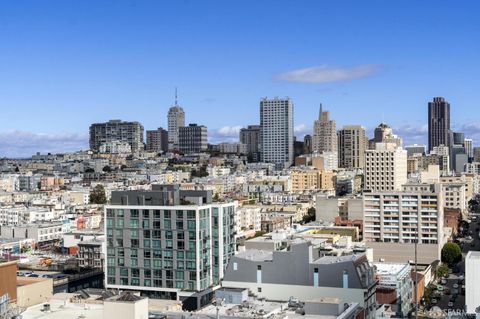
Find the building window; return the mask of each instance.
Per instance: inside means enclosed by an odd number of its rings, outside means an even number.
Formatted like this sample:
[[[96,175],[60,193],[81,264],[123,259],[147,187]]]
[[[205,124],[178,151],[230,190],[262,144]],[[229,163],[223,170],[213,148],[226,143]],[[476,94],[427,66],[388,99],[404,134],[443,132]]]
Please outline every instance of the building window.
[[[257,290],[258,293],[261,293],[262,292],[262,288],[260,287],[258,287]]]

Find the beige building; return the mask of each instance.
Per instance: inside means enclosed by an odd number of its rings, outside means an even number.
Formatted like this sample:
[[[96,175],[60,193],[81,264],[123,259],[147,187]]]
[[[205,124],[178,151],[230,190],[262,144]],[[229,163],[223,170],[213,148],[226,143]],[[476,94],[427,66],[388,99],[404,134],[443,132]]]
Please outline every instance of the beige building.
[[[26,308],[46,302],[52,298],[53,294],[53,279],[47,278],[21,277],[16,277],[17,283],[17,306]]]
[[[312,141],[312,148],[313,152],[319,153],[328,152],[337,152],[337,140],[336,123],[334,120],[330,120],[330,112],[326,111],[323,111],[322,105],[320,105],[319,119],[314,122],[314,129]]]
[[[401,243],[414,243],[418,236],[419,244],[443,244],[444,239],[443,230],[443,201],[441,189],[438,184],[430,185],[421,184],[423,185],[408,185],[404,186],[404,191],[400,192],[382,192],[364,193],[364,237],[366,241],[378,242]]]
[[[397,145],[392,143],[376,143],[376,150],[366,150],[365,175],[365,189],[373,191],[397,191],[401,190],[403,184],[407,183],[407,151],[397,147]]]
[[[303,192],[309,190],[331,190],[335,189],[336,179],[336,173],[329,171],[323,171],[312,168],[305,168],[301,169],[291,170],[292,188],[292,192]]]
[[[355,125],[349,125],[344,127],[338,131],[338,166],[342,168],[364,168],[365,164],[365,152],[368,142],[365,131],[365,129],[363,126]]]

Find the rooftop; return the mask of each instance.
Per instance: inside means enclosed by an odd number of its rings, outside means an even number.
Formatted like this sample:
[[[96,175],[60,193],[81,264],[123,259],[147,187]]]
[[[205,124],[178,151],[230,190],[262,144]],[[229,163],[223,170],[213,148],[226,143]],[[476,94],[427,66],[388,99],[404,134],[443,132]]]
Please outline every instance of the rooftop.
[[[269,251],[260,250],[254,249],[250,249],[243,252],[237,253],[236,257],[248,260],[255,261],[269,261],[273,260],[273,252]]]
[[[404,270],[405,270],[405,268],[409,266],[408,264],[394,263],[374,263],[374,264],[377,269],[377,274],[382,275],[394,275],[398,274]]]
[[[351,254],[353,255],[337,256],[325,256],[318,259],[313,262],[313,263],[318,264],[331,264],[343,262],[353,262],[355,261],[363,255],[359,255]]]

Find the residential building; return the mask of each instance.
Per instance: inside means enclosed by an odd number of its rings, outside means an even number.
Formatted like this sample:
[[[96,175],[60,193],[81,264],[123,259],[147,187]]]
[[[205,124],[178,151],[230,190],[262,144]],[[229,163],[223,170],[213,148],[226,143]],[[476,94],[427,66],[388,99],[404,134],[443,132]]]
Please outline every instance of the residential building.
[[[428,102],[428,139],[429,151],[431,151],[437,146],[444,145],[448,147],[452,144],[451,138],[450,121],[450,104],[442,97],[434,97],[432,102]]]
[[[374,263],[374,267],[376,268],[376,277],[378,281],[376,292],[377,303],[383,305],[390,305],[397,318],[408,318],[412,305],[414,287],[411,275],[411,266],[407,263],[398,264],[392,263]]]
[[[476,314],[479,312],[477,310],[480,306],[480,285],[478,284],[480,281],[480,252],[476,251],[469,251],[465,259],[465,300],[466,310],[467,314]]]
[[[178,185],[153,185],[152,191],[133,191],[113,192],[111,204],[106,207],[107,260],[106,271],[106,287],[111,289],[134,290],[154,298],[182,300],[185,309],[198,309],[209,300],[210,288],[219,284],[229,260],[235,253],[235,220],[236,202],[212,202],[212,191],[180,190]]]
[[[299,169],[292,170],[290,175],[292,179],[292,192],[301,192],[309,190],[335,190],[335,181],[336,173],[329,171],[323,171],[311,168],[303,168]]]
[[[374,248],[374,256],[375,260],[382,258],[389,262],[406,262],[413,259],[413,245],[418,238],[419,256],[429,262],[440,259],[440,252],[445,240],[443,229],[443,201],[441,188],[440,184],[406,184],[403,191],[363,193],[364,213],[364,240],[369,243],[369,247]],[[391,254],[392,249],[397,251],[399,255]]]
[[[187,125],[179,128],[179,138],[178,142],[179,150],[186,154],[197,153],[203,152],[207,150],[208,145],[207,144],[207,127],[202,125],[192,124]]]
[[[261,161],[267,163],[274,163],[277,170],[278,169],[288,168],[293,163],[294,155],[294,130],[293,126],[294,122],[294,117],[293,113],[294,109],[293,101],[289,98],[282,99],[278,98],[271,99],[263,98],[260,102],[261,147]]]
[[[312,244],[308,241],[301,240],[291,244],[288,250],[270,251],[250,249],[233,256],[228,266],[222,284],[223,288],[247,288],[253,294],[261,298],[286,301],[293,297],[301,301],[306,301],[318,298],[331,297],[341,299],[344,303],[357,302],[364,310],[364,318],[374,318],[376,306],[375,297],[376,283],[373,266],[369,264],[365,255],[329,256],[319,258],[318,251],[312,249]]]
[[[342,168],[349,168],[347,169],[356,168],[364,168],[365,164],[365,152],[367,144],[367,140],[365,130],[363,126],[355,125],[349,125],[343,127],[338,133],[338,166]]]
[[[106,252],[105,243],[105,239],[94,238],[96,239],[80,241],[78,244],[78,249],[77,258],[80,268],[87,268],[94,269],[92,268],[104,269],[104,258],[105,260],[104,252]]]
[[[162,128],[161,127],[156,130],[147,130],[146,135],[146,149],[147,151],[158,152],[167,152],[168,150],[168,132]]]
[[[401,190],[403,184],[407,183],[407,151],[403,150],[393,143],[385,143],[377,142],[375,150],[366,150],[365,175],[365,190],[376,191],[397,191]]]
[[[58,222],[45,222],[47,223],[42,223],[24,224],[12,226],[0,226],[0,237],[10,239],[16,238],[21,239],[31,239],[35,242],[36,247],[41,248],[52,246],[60,241],[62,237],[65,232],[65,228],[63,227],[62,223]]]
[[[169,150],[178,150],[179,146],[179,131],[180,127],[185,127],[185,113],[182,107],[177,104],[177,98],[174,106],[170,107],[167,117],[168,125],[168,138]]]
[[[240,139],[240,143],[245,144],[247,149],[247,154],[253,162],[258,162],[260,159],[261,134],[261,125],[248,125],[248,128],[242,128],[239,134]]]
[[[90,149],[97,151],[99,151],[101,144],[117,141],[126,142],[130,145],[132,152],[140,151],[144,149],[144,126],[138,122],[127,122],[119,120],[111,120],[105,123],[95,123],[90,126]]]
[[[337,140],[336,123],[334,120],[330,120],[330,112],[326,111],[323,111],[322,105],[320,104],[319,118],[314,123],[314,129],[312,141],[312,151],[317,153],[330,152],[337,152]]]

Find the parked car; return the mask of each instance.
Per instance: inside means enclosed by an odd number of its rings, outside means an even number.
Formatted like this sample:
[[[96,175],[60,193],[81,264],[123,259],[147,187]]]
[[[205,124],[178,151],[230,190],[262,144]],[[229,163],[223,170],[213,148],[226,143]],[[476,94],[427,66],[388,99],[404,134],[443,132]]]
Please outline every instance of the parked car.
[[[431,300],[431,304],[435,304],[434,305],[438,303],[438,300],[435,298],[434,298]]]
[[[451,308],[453,307],[454,303],[450,301],[449,303],[448,301],[448,307]]]
[[[441,278],[441,283],[442,285],[446,285],[447,283],[447,281],[444,277],[442,280]]]
[[[458,289],[459,287],[458,283],[455,283],[453,286],[453,288]]]

